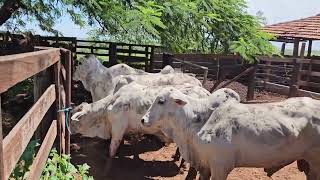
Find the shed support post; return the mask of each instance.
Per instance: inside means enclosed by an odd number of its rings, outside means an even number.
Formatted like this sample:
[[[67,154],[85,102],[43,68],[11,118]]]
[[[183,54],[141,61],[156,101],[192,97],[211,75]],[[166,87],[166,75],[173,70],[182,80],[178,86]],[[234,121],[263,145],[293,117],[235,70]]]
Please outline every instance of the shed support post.
[[[294,44],[293,55],[294,57],[298,57],[299,55],[299,46],[300,40],[297,38],[294,39]]]
[[[287,43],[283,42],[281,48],[281,55],[284,55],[285,53],[286,44]]]
[[[309,40],[308,49],[307,58],[311,58],[312,49],[312,45],[313,41],[311,40]]]
[[[300,58],[304,58],[305,53],[306,43],[305,42],[303,43],[302,44],[300,52]]]

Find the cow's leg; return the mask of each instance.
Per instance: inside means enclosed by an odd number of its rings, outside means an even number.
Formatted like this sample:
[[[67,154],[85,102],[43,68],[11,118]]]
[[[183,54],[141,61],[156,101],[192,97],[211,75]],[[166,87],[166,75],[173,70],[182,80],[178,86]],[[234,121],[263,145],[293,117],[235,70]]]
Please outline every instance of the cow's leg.
[[[131,136],[130,140],[130,144],[134,147],[133,155],[133,159],[136,161],[140,161],[141,159],[139,157],[139,150],[138,145],[140,137],[138,134],[136,135]]]
[[[179,160],[181,155],[178,147],[177,147],[176,151],[174,155],[172,157],[174,161],[178,161]],[[181,166],[181,165],[180,164],[180,166]]]
[[[320,162],[316,162],[312,160],[307,162],[309,163],[309,170],[307,174],[307,180],[319,180],[320,178]]]
[[[274,167],[268,168],[264,168],[264,170],[267,174],[268,177],[270,177],[275,173],[284,167],[294,162],[295,161],[290,161],[292,162],[285,163],[281,165]]]
[[[199,180],[210,180],[210,178],[211,174],[210,169],[206,168],[201,168],[199,171],[200,175]]]
[[[110,157],[114,157],[120,144],[121,144],[125,131],[126,128],[122,127],[118,128],[113,128],[112,126],[112,134],[111,132],[112,136],[110,146],[109,153]]]
[[[228,175],[232,170],[232,168],[231,167],[227,167],[223,165],[219,166],[221,167],[211,167],[211,180],[226,180]]]
[[[112,125],[111,132],[111,142],[109,148],[109,156],[108,156],[106,164],[105,169],[106,174],[109,175],[110,170],[112,166],[113,157],[114,157],[120,144],[121,144],[125,130],[127,128],[117,125],[116,123]]]
[[[190,166],[188,173],[185,179],[186,180],[192,180],[196,179],[197,172],[196,169]]]

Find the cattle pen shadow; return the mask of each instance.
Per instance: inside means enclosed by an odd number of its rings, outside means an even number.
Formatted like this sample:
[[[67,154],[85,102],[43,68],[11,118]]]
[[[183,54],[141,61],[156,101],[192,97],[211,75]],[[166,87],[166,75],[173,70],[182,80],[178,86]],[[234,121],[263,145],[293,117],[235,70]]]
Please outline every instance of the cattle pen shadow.
[[[117,157],[113,158],[112,167],[107,178],[106,176],[105,169],[104,169],[107,162],[108,157],[109,147],[110,141],[108,141],[96,138],[87,138],[81,137],[77,135],[73,135],[71,141],[72,139],[73,146],[71,149],[72,163],[79,164],[87,163],[90,167],[89,173],[97,180],[101,180],[110,179],[114,180],[131,179],[143,180],[144,179],[155,179],[152,177],[172,177],[176,176],[179,172],[179,168],[175,162],[171,161],[164,161],[154,160],[146,161],[142,159],[138,160],[133,159],[133,155],[136,151],[138,154],[150,151],[155,151],[161,148],[161,142],[160,144],[152,138],[148,137],[141,140],[138,144],[134,146],[127,143],[119,148],[119,152]]]

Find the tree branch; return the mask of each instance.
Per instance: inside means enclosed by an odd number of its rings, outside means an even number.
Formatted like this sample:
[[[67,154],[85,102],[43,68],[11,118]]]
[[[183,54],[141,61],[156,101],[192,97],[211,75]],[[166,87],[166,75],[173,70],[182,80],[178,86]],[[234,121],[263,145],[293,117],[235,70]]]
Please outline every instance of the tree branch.
[[[0,26],[4,24],[12,15],[15,11],[16,11],[21,7],[21,3],[20,0],[5,0],[4,4],[3,5],[0,9]]]

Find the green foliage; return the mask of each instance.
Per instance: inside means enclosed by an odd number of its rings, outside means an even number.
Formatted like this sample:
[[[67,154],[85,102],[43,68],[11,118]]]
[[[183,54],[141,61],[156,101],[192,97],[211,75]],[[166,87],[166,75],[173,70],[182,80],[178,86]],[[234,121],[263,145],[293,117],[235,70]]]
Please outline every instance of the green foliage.
[[[70,163],[70,159],[71,159],[69,155],[59,155],[56,150],[52,150],[52,152],[51,152],[45,168],[42,174],[41,179],[42,180],[71,180],[76,179],[89,180],[93,180],[93,177],[89,176],[88,175],[88,171],[90,167],[86,164],[74,166],[74,165]]]
[[[268,41],[272,36],[260,31],[262,22],[265,21],[261,12],[258,15],[258,17],[248,14],[246,0],[110,0],[58,0],[54,1],[44,0],[21,0],[23,4],[22,9],[15,13],[12,20],[23,26],[31,21],[39,22],[40,29],[58,34],[59,32],[54,29],[54,24],[61,16],[70,15],[75,23],[83,27],[86,23],[94,27],[90,35],[93,39],[106,39],[116,41],[135,43],[162,44],[167,50],[181,53],[194,51],[206,53],[228,53],[232,52],[241,54],[246,59],[251,62],[256,60],[255,56],[260,55],[268,55],[275,53],[275,49]],[[22,17],[27,17],[25,22]]]
[[[31,78],[29,78],[15,85],[9,89],[6,93],[6,94],[8,98],[9,99],[14,98],[17,94],[21,94],[23,93],[28,94],[32,94],[33,90],[33,79]]]
[[[39,145],[38,142],[38,140],[31,140],[26,149],[20,158],[20,159],[13,172],[10,177],[10,179],[16,179],[14,180],[21,179],[27,179],[27,174],[28,176],[29,169],[32,164],[33,160],[35,157],[36,152]]]
[[[93,177],[88,175],[88,171],[90,167],[86,164],[74,166],[70,161],[70,155],[59,155],[56,150],[52,150],[47,161],[44,169],[42,173],[41,180],[72,180],[76,179],[87,180],[93,180]],[[24,152],[10,177],[10,180],[22,180],[27,179],[29,171],[35,157],[36,152],[39,145],[37,140],[31,140]]]

